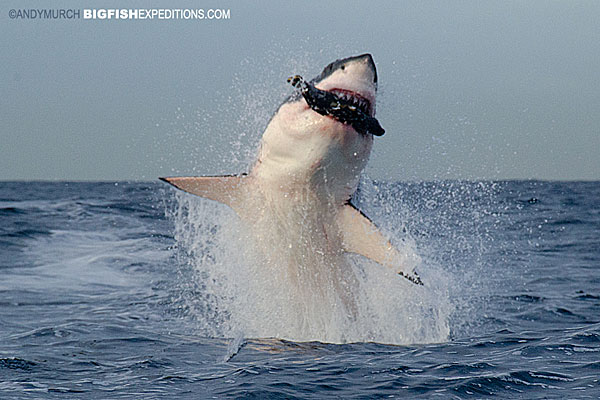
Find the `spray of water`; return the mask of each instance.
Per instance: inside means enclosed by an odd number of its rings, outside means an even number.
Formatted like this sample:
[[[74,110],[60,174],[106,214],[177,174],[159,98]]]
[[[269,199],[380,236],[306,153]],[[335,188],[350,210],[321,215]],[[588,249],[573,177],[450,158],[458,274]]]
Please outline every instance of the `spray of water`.
[[[462,333],[478,306],[473,301],[480,287],[477,260],[470,255],[483,253],[483,244],[469,240],[478,219],[468,214],[466,222],[457,222],[456,217],[464,217],[463,199],[471,190],[477,194],[478,188],[437,185],[403,185],[391,187],[365,179],[361,182],[362,192],[354,201],[389,234],[392,241],[409,259],[417,260],[416,268],[426,283],[425,287],[418,287],[381,266],[360,256],[345,254],[336,250],[335,221],[322,221],[328,216],[312,214],[310,198],[286,207],[258,192],[246,207],[255,213],[249,226],[226,206],[178,192],[169,213],[174,224],[180,275],[178,301],[199,334],[215,337],[240,338],[258,338],[273,337],[298,341],[350,342],[365,341],[400,344],[438,342]],[[307,57],[279,57],[258,72],[270,78],[258,79],[242,75],[246,68],[236,78],[226,108],[234,111],[237,117],[230,121],[226,132],[237,132],[238,138],[231,141],[231,154],[226,154],[232,172],[247,171],[252,162],[260,134],[272,113],[288,89],[279,77],[307,70]],[[316,229],[324,223],[332,229],[324,233]],[[479,194],[485,196],[489,191],[484,187]],[[255,65],[257,60],[250,60],[247,65]],[[205,131],[201,123],[196,130]],[[462,273],[468,268],[470,277]]]
[[[298,341],[320,341],[337,343],[367,341],[401,344],[447,340],[449,333],[448,317],[451,311],[445,279],[431,279],[425,288],[416,286],[381,266],[359,256],[350,256],[339,251],[339,238],[335,234],[335,221],[324,221],[333,229],[327,233],[322,230],[324,216],[312,213],[311,199],[303,198],[301,202],[290,201],[283,204],[258,192],[248,207],[257,213],[250,227],[224,206],[184,194],[178,194],[172,217],[175,223],[175,237],[178,244],[181,268],[186,271],[186,290],[193,294],[187,296],[186,306],[203,334],[222,337],[274,337]],[[400,249],[414,259],[414,243],[407,239],[396,242]]]

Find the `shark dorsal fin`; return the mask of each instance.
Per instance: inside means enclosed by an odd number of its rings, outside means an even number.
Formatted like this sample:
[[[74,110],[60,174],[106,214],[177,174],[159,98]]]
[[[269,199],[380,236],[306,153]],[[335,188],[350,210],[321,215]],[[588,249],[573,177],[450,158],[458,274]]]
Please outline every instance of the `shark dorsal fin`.
[[[342,235],[343,247],[346,252],[355,253],[368,258],[390,269],[414,283],[422,285],[420,278],[411,268],[407,268],[406,257],[401,254],[379,230],[368,217],[351,204],[347,204],[338,212],[338,226]]]

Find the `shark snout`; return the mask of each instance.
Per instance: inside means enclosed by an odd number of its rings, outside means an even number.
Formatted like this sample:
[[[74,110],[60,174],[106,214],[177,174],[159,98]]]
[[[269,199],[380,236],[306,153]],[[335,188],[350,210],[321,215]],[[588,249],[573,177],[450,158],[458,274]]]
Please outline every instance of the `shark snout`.
[[[357,61],[361,62],[367,65],[369,69],[373,72],[374,78],[373,82],[377,84],[377,73],[374,61],[372,56],[370,53],[366,53],[355,57]]]
[[[357,57],[356,55],[357,59],[361,60],[366,63],[373,69],[375,69],[375,66],[372,55],[370,53],[366,53],[358,56]]]

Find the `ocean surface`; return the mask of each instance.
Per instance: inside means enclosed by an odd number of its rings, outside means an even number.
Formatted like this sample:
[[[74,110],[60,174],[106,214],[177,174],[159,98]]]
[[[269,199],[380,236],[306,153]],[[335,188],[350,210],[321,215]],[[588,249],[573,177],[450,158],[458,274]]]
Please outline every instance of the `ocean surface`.
[[[296,398],[301,399],[442,398],[600,399],[600,182],[544,182],[538,181],[389,183],[364,179],[356,203],[401,247],[419,255],[417,269],[426,285],[420,288],[358,256],[348,256],[349,274],[355,275],[357,315],[347,327],[334,318],[320,330],[310,330],[314,321],[306,320],[302,330],[295,328],[294,311],[281,309],[280,293],[293,293],[294,287],[274,288],[267,274],[261,274],[261,257],[247,257],[239,236],[243,230],[231,211],[224,206],[176,191],[162,183],[0,182],[0,399],[113,399]]]

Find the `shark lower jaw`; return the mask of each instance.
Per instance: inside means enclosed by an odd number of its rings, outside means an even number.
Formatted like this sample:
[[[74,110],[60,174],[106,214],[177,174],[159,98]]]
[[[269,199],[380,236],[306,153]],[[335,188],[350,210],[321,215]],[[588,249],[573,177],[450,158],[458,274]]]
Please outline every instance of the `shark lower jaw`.
[[[366,114],[370,116],[374,116],[374,108],[371,101],[365,97],[356,92],[346,89],[334,88],[327,90],[327,91],[339,97],[341,101],[348,105],[354,106],[359,109]]]

